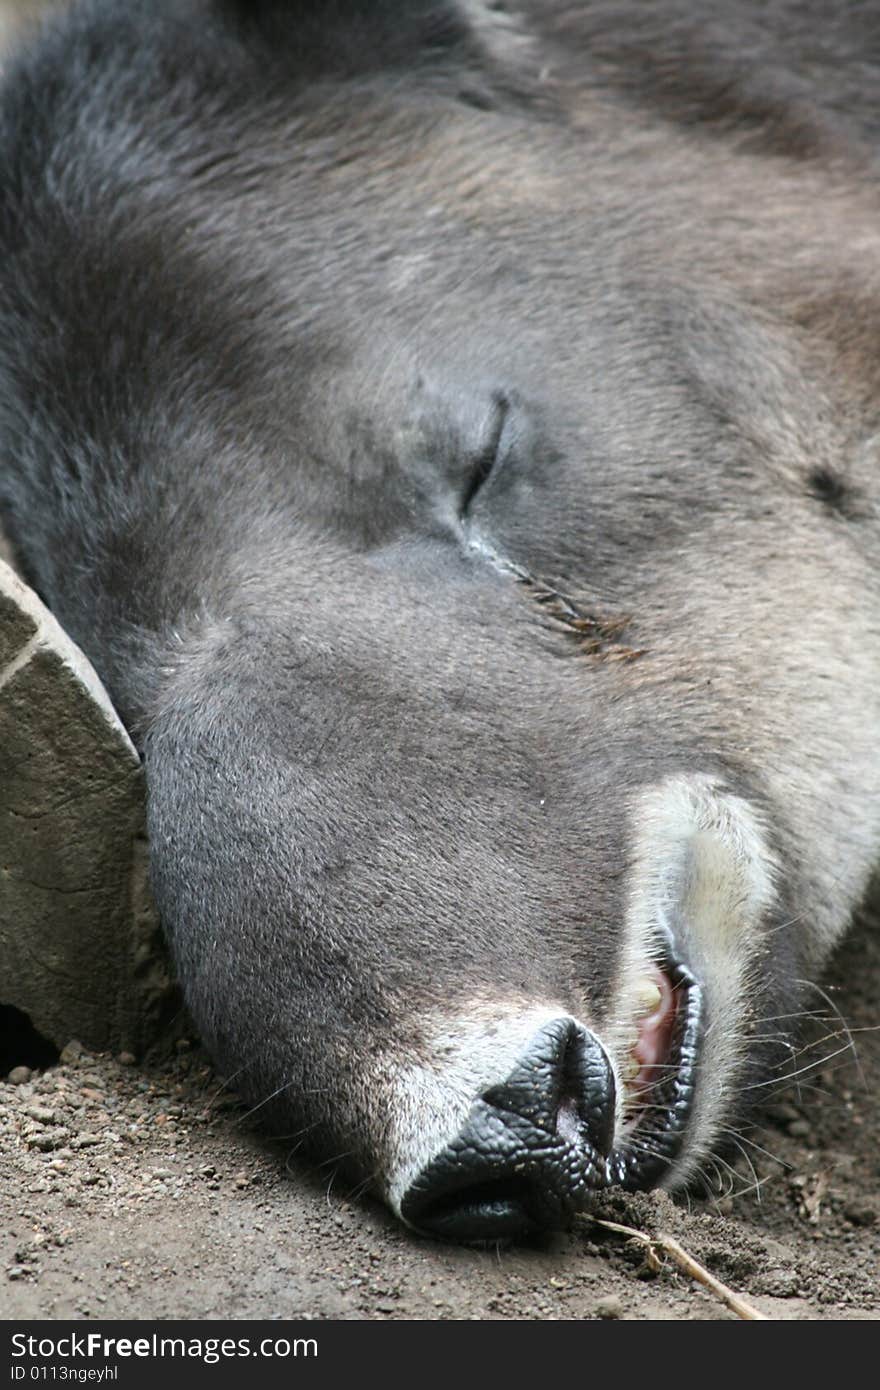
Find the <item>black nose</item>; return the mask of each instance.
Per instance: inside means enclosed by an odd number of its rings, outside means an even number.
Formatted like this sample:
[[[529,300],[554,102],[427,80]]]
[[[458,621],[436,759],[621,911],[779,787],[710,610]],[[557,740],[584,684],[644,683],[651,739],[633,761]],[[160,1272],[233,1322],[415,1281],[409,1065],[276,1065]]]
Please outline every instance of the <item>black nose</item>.
[[[437,1236],[470,1243],[508,1241],[569,1226],[573,1213],[584,1206],[590,1193],[607,1184],[606,1160],[614,1141],[615,1081],[606,1055],[596,1037],[569,1017],[547,1023],[532,1039],[508,1080],[486,1091],[474,1105],[466,1123],[454,1140],[420,1172],[403,1197],[400,1214],[413,1226]]]

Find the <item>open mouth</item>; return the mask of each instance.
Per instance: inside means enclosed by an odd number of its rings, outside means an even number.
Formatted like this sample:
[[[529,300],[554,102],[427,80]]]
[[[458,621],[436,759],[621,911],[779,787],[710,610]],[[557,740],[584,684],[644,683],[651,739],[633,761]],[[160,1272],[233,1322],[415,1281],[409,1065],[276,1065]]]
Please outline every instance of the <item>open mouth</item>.
[[[702,991],[691,971],[674,956],[671,946],[661,959],[648,970],[639,989],[637,1035],[630,1053],[630,1063],[625,1079],[624,1106],[624,1136],[608,1158],[608,1182],[633,1190],[654,1187],[679,1155],[693,1103],[703,1010]]]

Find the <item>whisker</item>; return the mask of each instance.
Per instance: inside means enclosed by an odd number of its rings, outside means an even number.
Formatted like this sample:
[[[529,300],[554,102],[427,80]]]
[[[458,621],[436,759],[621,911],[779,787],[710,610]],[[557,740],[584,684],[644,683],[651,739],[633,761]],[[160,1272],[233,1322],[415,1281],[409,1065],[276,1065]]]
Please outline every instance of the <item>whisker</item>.
[[[233,1082],[252,1066],[257,1064],[259,1059],[255,1057],[246,1062],[228,1077],[222,1080],[220,1085],[217,1089],[208,1099],[205,1106],[209,1108],[215,1104],[219,1096],[226,1090],[231,1087]]]
[[[239,1117],[236,1123],[241,1125],[251,1116],[282,1093],[288,1090],[295,1085],[295,1081],[288,1081],[269,1094]]]
[[[780,1085],[781,1081],[790,1082],[799,1076],[825,1067],[827,1063],[837,1057],[850,1052],[850,1044],[849,1043],[838,1049],[815,1062],[807,1065],[794,1072],[781,1077],[775,1077],[763,1081],[751,1083],[744,1089],[749,1090],[759,1090],[769,1085]]]
[[[833,1015],[839,1020],[841,1027],[850,1044],[862,1086],[867,1088],[867,1083],[855,1045],[852,1031],[842,1013],[827,992],[819,985],[812,981],[797,980],[797,983],[813,989],[828,1006],[831,1010]]]

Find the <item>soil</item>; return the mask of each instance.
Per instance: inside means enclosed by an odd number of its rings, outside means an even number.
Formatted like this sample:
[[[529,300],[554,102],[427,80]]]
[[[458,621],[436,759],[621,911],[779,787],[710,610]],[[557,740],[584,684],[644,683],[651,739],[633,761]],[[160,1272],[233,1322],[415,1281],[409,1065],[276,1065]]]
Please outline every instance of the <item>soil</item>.
[[[329,1170],[303,1168],[282,1141],[261,1136],[195,1043],[183,1039],[171,1061],[142,1067],[127,1056],[92,1055],[71,1042],[58,1064],[0,1084],[0,1316],[9,1319],[584,1319],[685,1320],[735,1317],[723,1303],[667,1261],[658,1271],[634,1243],[587,1220],[541,1247],[486,1252],[446,1246],[408,1233],[377,1202],[347,1191]],[[816,997],[815,1039],[796,1062],[798,1085],[769,1086],[762,1128],[742,1139],[743,1155],[721,1176],[731,1191],[711,1197],[608,1196],[594,1214],[651,1233],[668,1232],[712,1272],[772,1319],[863,1319],[880,1315],[880,1158],[876,1144],[880,1117],[880,937],[877,919],[863,916]]]

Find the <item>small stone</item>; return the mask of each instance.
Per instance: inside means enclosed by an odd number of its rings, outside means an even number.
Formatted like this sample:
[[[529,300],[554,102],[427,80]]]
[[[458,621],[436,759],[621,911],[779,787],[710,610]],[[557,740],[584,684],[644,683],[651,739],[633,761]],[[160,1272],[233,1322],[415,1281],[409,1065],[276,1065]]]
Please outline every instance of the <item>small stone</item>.
[[[618,1295],[609,1295],[599,1300],[594,1306],[593,1313],[596,1318],[610,1320],[622,1319],[625,1311],[623,1301]]]
[[[56,1134],[42,1132],[28,1136],[26,1141],[29,1148],[44,1152],[49,1152],[62,1145],[65,1139]]]
[[[66,1065],[78,1062],[85,1054],[85,1050],[82,1044],[76,1039],[72,1039],[65,1045],[60,1054],[60,1059],[61,1063]]]
[[[80,1134],[72,1140],[71,1147],[75,1149],[80,1149],[94,1146],[100,1144],[101,1140],[100,1136],[93,1133],[85,1132]]]
[[[58,1117],[55,1111],[47,1108],[34,1105],[27,1107],[25,1111],[26,1115],[38,1123],[44,1125],[53,1125],[58,1123]]]
[[[25,1084],[31,1080],[33,1073],[29,1067],[21,1065],[14,1068],[9,1072],[7,1079],[8,1083],[12,1085],[20,1085]]]
[[[809,1122],[802,1118],[798,1118],[787,1125],[787,1133],[794,1138],[808,1138],[812,1132]]]
[[[27,1267],[21,1265],[14,1265],[7,1270],[7,1276],[10,1281],[16,1281],[25,1277],[28,1273]]]

